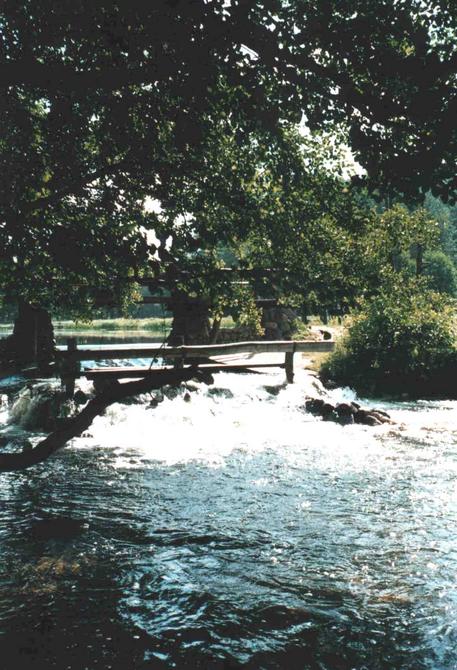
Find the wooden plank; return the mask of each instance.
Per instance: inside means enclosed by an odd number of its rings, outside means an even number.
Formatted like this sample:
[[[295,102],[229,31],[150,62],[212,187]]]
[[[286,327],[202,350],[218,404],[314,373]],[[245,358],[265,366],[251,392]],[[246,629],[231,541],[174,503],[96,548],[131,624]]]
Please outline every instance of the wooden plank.
[[[67,349],[65,358],[60,359],[60,366],[59,364],[60,372],[61,382],[65,389],[65,394],[68,399],[73,398],[74,394],[76,378],[80,376],[80,363],[77,357],[77,339],[73,337],[67,339]]]
[[[241,353],[251,354],[262,353],[311,352],[328,352],[334,349],[335,344],[333,340],[319,341],[302,340],[304,341],[263,341],[241,342],[216,345],[202,345],[171,347],[162,347],[155,345],[121,345],[116,347],[79,349],[70,355],[80,361],[87,360],[100,360],[126,358],[186,358],[212,356]],[[64,351],[59,351],[58,357],[65,359],[68,354]]]
[[[127,367],[91,368],[84,371],[85,377],[89,379],[104,378],[136,378],[152,376],[159,371],[173,369],[173,366],[163,366],[151,368],[130,366]],[[284,368],[284,363],[234,364],[215,364],[201,364],[197,368],[215,372],[224,371],[228,372],[249,371],[254,371],[258,368]]]
[[[294,353],[293,351],[291,352],[286,352],[285,357],[285,363],[284,365],[286,373],[286,378],[288,383],[293,383],[294,378],[293,363]]]

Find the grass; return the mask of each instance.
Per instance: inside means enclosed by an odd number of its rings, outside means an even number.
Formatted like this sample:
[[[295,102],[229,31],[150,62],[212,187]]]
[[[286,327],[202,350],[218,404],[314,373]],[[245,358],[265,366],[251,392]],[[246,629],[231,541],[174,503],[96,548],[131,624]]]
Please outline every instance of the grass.
[[[121,331],[130,330],[137,330],[158,331],[167,330],[171,328],[172,317],[167,317],[163,318],[159,317],[152,317],[141,319],[126,318],[106,319],[96,319],[90,322],[72,321],[57,321],[53,324],[56,330],[88,331],[98,330],[105,331],[112,331],[117,330]]]
[[[311,353],[301,354],[304,360],[305,358],[306,364],[304,365],[305,369],[313,371],[318,373],[323,362],[329,357],[331,352],[315,352]]]
[[[54,326],[56,331],[60,330],[83,331],[147,331],[149,333],[161,335],[163,332],[171,329],[172,317],[152,317],[148,318],[135,318],[97,319],[89,322],[67,321],[55,321]],[[232,317],[224,317],[222,321],[222,327],[227,328],[234,328],[234,323]]]

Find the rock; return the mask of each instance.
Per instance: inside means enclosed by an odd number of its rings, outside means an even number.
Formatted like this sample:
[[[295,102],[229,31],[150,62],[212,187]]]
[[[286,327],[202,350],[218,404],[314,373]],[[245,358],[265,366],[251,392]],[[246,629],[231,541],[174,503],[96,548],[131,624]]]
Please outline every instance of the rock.
[[[387,413],[384,412],[379,410],[370,410],[370,414],[380,421],[382,423],[386,423],[393,424],[394,422]]]
[[[321,411],[321,415],[323,420],[326,421],[335,421],[338,419],[338,415],[335,411],[335,407],[329,403],[324,403],[322,406]]]
[[[351,414],[342,416],[338,414],[338,423],[343,426],[347,425],[351,425],[355,423],[354,415],[351,413]]]
[[[230,389],[226,388],[215,387],[207,390],[207,394],[212,397],[221,397],[225,398],[230,399],[234,397],[233,393]]]
[[[148,407],[152,409],[157,407],[164,399],[164,394],[159,391],[151,397]]]
[[[381,425],[383,422],[371,412],[363,409],[359,409],[354,415],[354,419],[355,423],[360,424],[372,426]]]
[[[183,397],[183,400],[186,402],[191,402],[191,396],[189,392],[187,390]]]
[[[353,414],[355,410],[352,404],[344,403],[341,403],[337,404],[335,409],[338,414],[343,416],[346,415]]]
[[[220,328],[219,332],[217,336],[217,343],[243,342],[257,339],[257,334],[250,328],[246,326],[238,326],[234,328]]]
[[[168,385],[163,387],[162,392],[163,390],[163,395],[169,399],[172,400],[176,398],[180,395],[181,391],[180,385],[176,386],[175,386]]]
[[[296,327],[297,316],[293,309],[280,305],[269,308],[264,308],[262,315],[261,322],[264,329],[264,339],[269,340],[273,340],[290,339]]]
[[[330,379],[325,379],[325,388],[329,390],[334,390],[338,388],[338,385],[334,380]]]
[[[384,417],[388,419],[390,419],[390,415],[386,412],[380,409],[373,408],[369,410],[371,413],[375,413]]]
[[[275,396],[279,395],[280,391],[286,388],[287,388],[287,383],[281,383],[283,384],[273,385],[266,385],[263,387],[266,392],[274,396]]]
[[[80,389],[78,389],[75,393],[73,399],[74,403],[78,405],[82,405],[86,403],[88,401],[88,397],[86,393]]]
[[[152,397],[157,400],[157,403],[160,403],[164,401],[165,397],[164,393],[163,393],[162,389],[158,389],[154,394]]]
[[[324,400],[320,399],[313,399],[315,398],[306,400],[305,405],[306,410],[311,413],[316,414],[320,414],[325,403]]]
[[[335,410],[338,417],[338,422],[342,425],[350,425],[354,423],[354,408],[351,404],[345,403],[341,403],[336,406]]]
[[[305,407],[306,411],[318,416],[321,416],[324,421],[334,421],[342,425],[351,425],[355,423],[364,425],[375,426],[387,423],[393,424],[394,423],[386,412],[374,409],[368,410],[361,408],[359,404],[354,402],[346,403],[339,403],[335,406],[328,402],[326,402],[321,398],[308,398],[305,403]]]
[[[27,430],[37,430],[52,431],[56,426],[59,418],[62,418],[71,414],[74,408],[73,404],[68,402],[65,395],[59,388],[48,383],[40,383],[34,386],[29,385],[20,392],[11,409],[10,414],[9,422],[16,424]]]

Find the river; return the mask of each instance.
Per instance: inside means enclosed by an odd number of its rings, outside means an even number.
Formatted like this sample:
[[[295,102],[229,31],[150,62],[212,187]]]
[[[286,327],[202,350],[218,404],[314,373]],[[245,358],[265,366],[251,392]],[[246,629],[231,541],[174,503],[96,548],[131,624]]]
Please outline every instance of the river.
[[[97,418],[89,432],[46,463],[27,472],[0,475],[0,667],[5,670],[36,668],[79,669],[203,669],[213,670],[270,668],[332,670],[450,670],[457,667],[457,419],[455,402],[373,403],[390,411],[397,424],[378,427],[342,426],[322,421],[304,412],[304,398],[314,387],[307,373],[298,370],[295,384],[283,387],[283,371],[256,375],[217,374],[213,387],[200,387],[188,395],[165,400],[153,409],[147,396],[137,404],[112,406],[104,417]],[[352,397],[349,391],[335,390],[333,398]]]

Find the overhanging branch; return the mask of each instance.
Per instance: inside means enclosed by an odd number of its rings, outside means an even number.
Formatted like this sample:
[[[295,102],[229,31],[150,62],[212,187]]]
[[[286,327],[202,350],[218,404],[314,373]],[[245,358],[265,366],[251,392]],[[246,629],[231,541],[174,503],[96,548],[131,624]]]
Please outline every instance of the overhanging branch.
[[[104,391],[93,398],[78,415],[67,420],[63,426],[58,428],[32,448],[19,453],[12,453],[0,454],[0,472],[7,472],[23,470],[47,460],[51,456],[66,445],[69,440],[78,436],[90,426],[95,417],[101,414],[112,404],[123,400],[129,397],[160,388],[168,384],[175,384],[195,378],[208,383],[211,378],[209,374],[195,367],[160,371],[152,377],[126,383],[115,382]]]

